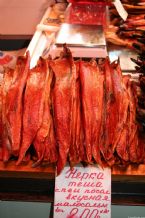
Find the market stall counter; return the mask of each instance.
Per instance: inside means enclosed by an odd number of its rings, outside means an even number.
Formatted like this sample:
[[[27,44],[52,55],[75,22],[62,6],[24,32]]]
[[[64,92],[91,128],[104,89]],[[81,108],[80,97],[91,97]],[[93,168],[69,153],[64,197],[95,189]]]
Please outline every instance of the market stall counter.
[[[20,163],[24,158],[28,148],[27,148],[25,152],[22,152],[20,157],[15,153],[17,157],[20,164],[18,166],[15,160],[8,161],[7,163],[0,162],[0,200],[10,200],[29,201],[50,202],[53,206],[54,198],[54,190],[56,174],[56,166],[52,164],[43,164],[43,157],[45,160],[45,157],[40,156],[38,160],[42,164],[35,167],[31,160],[25,164]],[[112,168],[112,196],[111,203],[121,205],[145,205],[145,164],[130,164],[129,159],[125,162],[130,165],[124,165],[124,160],[120,158],[122,154],[119,154],[119,160],[123,162],[122,166],[118,166],[114,165]],[[50,27],[50,23],[47,27],[45,21],[51,22],[59,19],[52,19],[52,16],[47,19],[45,15],[44,18],[38,27],[30,44],[28,48],[31,57],[30,70],[35,66],[40,56],[48,56],[49,53],[53,51],[53,45],[56,31],[59,30],[55,27]],[[100,57],[106,57],[106,48],[105,51],[105,55]],[[72,58],[70,63],[74,63]],[[116,150],[113,155],[116,155],[117,149]],[[37,68],[38,72],[41,68]],[[51,11],[49,9],[46,14],[49,12]],[[32,141],[31,141],[28,146],[29,147]],[[55,60],[52,65],[55,64]],[[34,148],[38,148],[37,146]],[[102,151],[98,151],[103,153]]]
[[[55,165],[36,167],[38,168],[32,168],[32,162],[30,162],[26,165],[18,166],[15,165],[15,161],[11,161],[10,163],[6,164],[0,162],[0,200],[21,201],[28,201],[45,202],[49,202],[53,203],[54,199],[55,172]],[[116,167],[112,169],[112,204],[119,205],[145,205],[145,165],[140,165],[139,167],[133,166],[128,166],[128,168],[124,169]]]

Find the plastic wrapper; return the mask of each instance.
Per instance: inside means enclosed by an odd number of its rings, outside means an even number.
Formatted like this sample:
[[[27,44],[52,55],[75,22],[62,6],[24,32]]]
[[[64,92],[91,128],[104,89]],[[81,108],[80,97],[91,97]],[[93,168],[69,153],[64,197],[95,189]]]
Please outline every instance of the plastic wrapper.
[[[97,25],[101,25],[105,26],[106,24],[106,5],[108,4],[101,2],[87,2],[83,1],[79,2],[80,1],[73,1],[68,7],[66,13],[66,21],[67,23],[76,24],[82,24]]]

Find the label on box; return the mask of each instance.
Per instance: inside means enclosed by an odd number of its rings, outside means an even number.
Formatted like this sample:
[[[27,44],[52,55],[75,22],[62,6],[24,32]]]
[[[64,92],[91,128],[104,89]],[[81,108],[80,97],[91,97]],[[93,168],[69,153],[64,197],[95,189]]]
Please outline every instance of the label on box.
[[[120,0],[116,0],[112,3],[114,3],[114,7],[115,6],[117,11],[121,17],[124,21],[127,19],[128,15],[127,11],[125,10]]]
[[[91,166],[83,167],[79,165],[71,169],[69,166],[66,166],[60,175],[56,177],[55,184],[55,193],[54,214],[54,218],[107,218],[111,218],[111,171],[108,167],[103,169],[97,166]]]

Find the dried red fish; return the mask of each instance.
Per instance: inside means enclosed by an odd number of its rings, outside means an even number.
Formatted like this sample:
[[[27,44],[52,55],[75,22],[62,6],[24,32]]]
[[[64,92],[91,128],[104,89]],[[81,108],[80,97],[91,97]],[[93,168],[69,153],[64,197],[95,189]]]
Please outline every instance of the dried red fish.
[[[103,106],[103,89],[104,75],[101,74],[97,65],[95,61],[91,62],[92,63],[82,61],[80,64],[80,70],[81,90],[82,112],[83,117],[83,121],[84,135],[86,155],[86,161],[89,163],[93,163],[92,156],[98,164],[101,164],[101,156],[99,146],[99,139],[101,132],[101,126]]]
[[[2,94],[1,92],[2,96],[2,158],[4,162],[8,161],[12,153],[11,140],[10,142],[9,133],[9,129],[7,123],[8,123],[6,115],[7,115],[7,106],[6,101],[7,95],[11,86],[13,79],[14,70],[10,69],[6,68],[8,69],[5,69],[4,76],[2,83],[2,88],[1,86]]]
[[[72,71],[72,76],[71,95],[71,104],[70,119],[71,125],[70,123],[71,139],[71,145],[69,151],[69,161],[71,166],[72,166],[80,162],[85,160],[85,153],[83,139],[82,118],[81,120],[81,106],[80,97],[81,97],[80,93],[80,89],[79,70],[80,62],[76,62],[75,64],[72,57],[71,65]]]
[[[113,146],[112,144],[114,136],[118,122],[117,111],[117,102],[115,96],[113,82],[112,76],[113,70],[111,66],[108,58],[105,59],[103,70],[104,72],[105,81],[104,79],[104,89],[103,106],[102,111],[103,109],[102,124],[102,128],[100,142],[100,149],[103,156],[109,165],[114,163]]]
[[[138,128],[136,120],[136,108],[137,104],[136,99],[134,93],[132,89],[132,83],[130,82],[129,81],[128,92],[130,98],[129,107],[129,151],[130,161],[135,163],[140,162],[142,158],[141,148],[139,144],[138,137]]]
[[[128,150],[130,146],[129,141],[129,127],[130,129],[129,123],[129,119],[130,115],[129,106],[130,101],[128,92],[128,88],[129,84],[130,76],[124,76],[122,80],[122,86],[123,90],[122,103],[121,101],[122,107],[124,104],[124,114],[123,111],[123,107],[122,110],[122,118],[124,117],[123,123],[122,124],[122,128],[120,128],[120,139],[118,141],[116,149],[117,153],[122,160],[126,162],[129,161],[129,152]]]
[[[44,109],[44,101],[45,97],[44,92],[44,88],[46,77],[46,71],[45,64],[44,60],[40,58],[38,65],[30,71],[27,79],[26,88],[24,95],[23,116],[22,141],[20,149],[19,157],[17,163],[18,164],[20,164],[23,160],[25,156],[28,149],[32,143],[37,133],[37,132],[41,126],[43,117]]]
[[[54,127],[52,117],[52,115],[50,111],[51,109],[51,98],[50,100],[51,94],[51,87],[53,78],[53,74],[49,67],[49,64],[47,60],[44,60],[44,65],[46,72],[46,76],[44,86],[44,91],[43,89],[44,95],[43,93],[44,101],[44,110],[43,114],[42,123],[36,134],[36,136],[33,142],[34,147],[37,155],[38,160],[37,161],[34,165],[36,166],[38,164],[43,160],[44,160],[50,163],[58,161],[57,160],[57,156],[56,141],[54,133]]]
[[[128,154],[126,150],[128,144],[127,140],[128,124],[128,118],[129,100],[129,96],[127,91],[127,87],[126,87],[129,80],[128,76],[124,78],[124,82],[123,80],[121,70],[119,63],[120,62],[116,63],[114,62],[112,65],[114,69],[113,75],[114,91],[115,96],[117,104],[118,118],[118,122],[115,133],[113,143],[113,150],[115,151],[116,148],[117,153],[123,160],[128,161]]]
[[[27,51],[26,57],[19,57],[14,71],[12,81],[6,96],[6,100],[5,104],[6,110],[6,118],[7,122],[6,123],[6,127],[8,135],[11,145],[12,149],[12,153],[16,156],[18,156],[19,151],[20,147],[21,136],[22,118],[22,110],[23,92],[25,87],[28,74],[29,70],[29,62],[30,62],[29,58],[29,54]]]
[[[63,57],[55,60],[50,63],[52,69],[55,75],[55,82],[54,87],[52,91],[53,108],[54,112],[54,121],[56,134],[56,138],[59,148],[59,153],[57,165],[57,173],[59,174],[65,165],[66,164],[70,146],[71,140],[70,122],[71,102],[71,96],[72,76],[72,71],[70,59],[71,55],[69,51],[64,48],[64,50]]]
[[[64,50],[60,58],[53,60],[45,60],[41,58],[35,68],[31,70],[29,68],[29,55],[19,58],[15,70],[7,69],[5,72],[2,87],[0,87],[0,113],[0,132],[2,136],[2,141],[0,145],[0,158],[7,162],[12,155],[18,156],[17,164],[30,160],[30,145],[34,149],[37,158],[33,166],[36,166],[42,162],[57,163],[57,174],[61,172],[68,160],[71,166],[81,162],[87,164],[97,163],[103,167],[107,165],[111,166],[116,163],[124,166],[130,163],[140,163],[144,161],[144,151],[143,140],[139,140],[138,130],[138,126],[136,122],[136,112],[137,98],[134,91],[130,76],[122,76],[121,68],[118,61],[110,64],[108,57],[101,62],[93,60],[89,62],[87,61],[74,61],[70,50],[64,45]],[[137,111],[141,118],[145,117],[145,109],[140,107]],[[144,78],[140,79],[141,88],[138,92],[140,96],[144,90]],[[138,59],[137,64],[143,63],[142,59]],[[140,104],[143,108],[145,104]]]

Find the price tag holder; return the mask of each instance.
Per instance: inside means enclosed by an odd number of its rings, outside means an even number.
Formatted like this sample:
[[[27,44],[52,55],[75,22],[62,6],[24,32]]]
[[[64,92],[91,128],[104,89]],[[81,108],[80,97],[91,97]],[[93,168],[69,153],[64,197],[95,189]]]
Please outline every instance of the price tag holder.
[[[125,10],[120,0],[115,0],[113,3],[116,8],[116,9],[120,16],[124,21],[127,19],[128,15],[127,11]]]
[[[111,218],[111,171],[108,167],[103,169],[97,166],[92,166],[92,165],[85,167],[79,165],[71,169],[69,166],[66,166],[60,175],[56,177],[55,184],[55,191],[54,214],[54,218],[107,218]]]

